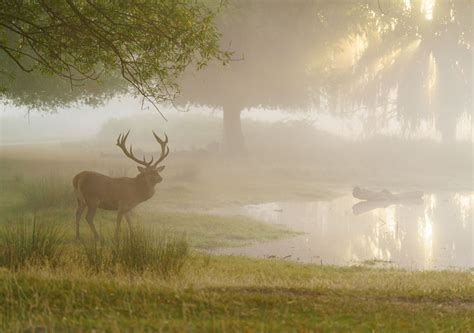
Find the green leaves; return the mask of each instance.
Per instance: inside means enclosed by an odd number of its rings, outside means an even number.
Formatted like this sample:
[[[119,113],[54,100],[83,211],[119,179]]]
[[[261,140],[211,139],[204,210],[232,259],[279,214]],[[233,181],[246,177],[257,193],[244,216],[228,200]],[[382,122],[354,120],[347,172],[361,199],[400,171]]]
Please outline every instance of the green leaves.
[[[147,100],[153,104],[173,99],[179,90],[175,80],[189,65],[194,64],[198,69],[203,67],[212,59],[218,59],[225,62],[230,58],[230,53],[220,51],[218,44],[220,35],[213,23],[216,12],[199,1],[186,1],[178,2],[171,0],[132,2],[121,2],[63,1],[26,2],[13,0],[0,3],[0,62],[5,70],[0,73],[1,78],[0,87],[6,88],[8,92],[4,97],[17,103],[37,106],[38,102],[21,96],[21,88],[4,79],[10,74],[17,78],[31,72],[59,76],[65,80],[55,95],[60,96],[66,89],[66,83],[73,87],[82,86],[86,81],[95,80],[115,72]],[[80,100],[84,97],[79,94],[70,100]],[[46,98],[46,105],[57,104]]]

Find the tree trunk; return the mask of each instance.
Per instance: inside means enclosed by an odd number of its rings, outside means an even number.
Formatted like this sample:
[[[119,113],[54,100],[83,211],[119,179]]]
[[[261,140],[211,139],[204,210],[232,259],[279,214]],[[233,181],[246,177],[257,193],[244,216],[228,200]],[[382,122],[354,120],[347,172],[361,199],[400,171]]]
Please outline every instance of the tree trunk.
[[[224,148],[226,152],[234,154],[241,154],[244,150],[244,141],[242,131],[240,113],[241,115],[241,111],[239,108],[231,107],[224,107],[224,112],[223,116],[224,122],[224,132],[223,134]]]

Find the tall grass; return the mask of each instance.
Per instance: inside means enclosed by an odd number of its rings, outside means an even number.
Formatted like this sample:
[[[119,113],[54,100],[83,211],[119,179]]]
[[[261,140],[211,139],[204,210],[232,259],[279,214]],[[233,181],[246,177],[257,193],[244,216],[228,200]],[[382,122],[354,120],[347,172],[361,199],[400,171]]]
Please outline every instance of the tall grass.
[[[157,260],[157,269],[162,275],[167,276],[179,273],[189,256],[189,245],[184,236],[177,236],[169,234],[163,234],[159,239],[155,252],[155,260]]]
[[[82,245],[83,249],[86,268],[90,271],[97,274],[98,273],[108,271],[112,271],[113,267],[111,257],[111,252],[109,244],[103,239],[98,241],[94,240],[86,241],[82,241]]]
[[[56,267],[60,262],[64,252],[64,235],[61,229],[57,225],[37,220],[36,216],[33,216],[30,221],[27,217],[22,217],[17,220],[5,224],[0,227],[0,266],[15,270],[25,266],[38,264],[52,267]]]
[[[66,207],[71,206],[74,202],[73,188],[71,183],[57,177],[51,176],[24,182],[21,187],[21,191],[25,200],[24,204],[30,211],[37,211],[44,208],[61,207]]]
[[[120,271],[130,273],[142,273],[146,271],[154,272],[163,276],[167,276],[179,273],[189,256],[189,245],[184,236],[179,236],[166,233],[157,234],[141,228],[135,228],[129,232],[123,232],[118,240],[115,239],[111,241],[103,240],[95,242],[83,242],[86,264],[87,268],[96,273],[103,272]]]
[[[175,273],[179,273],[189,254],[189,246],[185,238],[166,233],[156,234],[137,227],[126,233],[123,233],[119,240],[112,241],[112,262],[118,265],[122,269],[129,272],[142,272],[147,270],[157,272],[165,276]]]

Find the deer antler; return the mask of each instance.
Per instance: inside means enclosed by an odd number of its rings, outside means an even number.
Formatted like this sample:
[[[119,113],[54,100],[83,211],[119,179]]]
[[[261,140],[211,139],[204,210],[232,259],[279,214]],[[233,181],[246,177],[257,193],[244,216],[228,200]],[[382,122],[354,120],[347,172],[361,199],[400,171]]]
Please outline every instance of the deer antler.
[[[144,156],[142,160],[139,159],[135,157],[133,153],[133,148],[131,144],[130,147],[129,151],[127,150],[126,145],[126,141],[129,135],[130,131],[130,130],[124,135],[125,134],[120,134],[117,140],[116,145],[121,148],[121,149],[126,156],[131,159],[135,162],[146,167],[148,167],[153,163],[154,159],[153,156],[150,161],[146,161],[145,156]]]
[[[157,134],[153,131],[152,131],[155,138],[160,145],[161,147],[161,154],[159,158],[153,165],[153,167],[157,167],[157,165],[167,157],[169,153],[169,147],[167,146],[168,142],[168,138],[165,132],[165,140],[160,139]]]

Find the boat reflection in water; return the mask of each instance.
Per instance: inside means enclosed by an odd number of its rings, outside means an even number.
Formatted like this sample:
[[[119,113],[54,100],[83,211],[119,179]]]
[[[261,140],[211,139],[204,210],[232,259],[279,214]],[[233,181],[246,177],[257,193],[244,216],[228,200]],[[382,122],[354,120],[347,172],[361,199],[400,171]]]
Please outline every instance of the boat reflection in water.
[[[413,205],[422,205],[424,202],[422,198],[415,198],[417,199],[413,199],[389,200],[365,201],[360,201],[352,206],[353,213],[356,215],[360,215],[371,211],[380,208],[386,208],[392,205],[402,205],[406,206]]]
[[[398,267],[417,269],[468,268],[474,267],[474,238],[473,215],[474,193],[435,193],[426,195],[421,199],[390,201],[373,201],[361,202],[351,196],[345,196],[329,202],[295,202],[269,203],[217,210],[212,212],[218,214],[234,214],[252,217],[268,223],[286,225],[302,234],[295,237],[237,248],[219,249],[215,252],[226,254],[238,254],[262,257],[276,257],[308,262],[343,265],[351,265],[369,261],[390,263]]]

